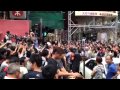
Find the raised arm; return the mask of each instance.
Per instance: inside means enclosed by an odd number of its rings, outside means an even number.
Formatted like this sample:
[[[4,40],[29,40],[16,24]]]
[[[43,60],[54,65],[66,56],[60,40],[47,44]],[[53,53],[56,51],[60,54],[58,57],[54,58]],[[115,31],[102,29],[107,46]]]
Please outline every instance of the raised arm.
[[[5,43],[1,45],[0,48],[2,48],[7,44]]]

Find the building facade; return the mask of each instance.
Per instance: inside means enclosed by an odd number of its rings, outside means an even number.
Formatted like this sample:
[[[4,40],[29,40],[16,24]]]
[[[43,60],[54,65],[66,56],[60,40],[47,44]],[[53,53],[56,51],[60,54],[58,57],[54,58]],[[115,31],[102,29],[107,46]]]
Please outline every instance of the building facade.
[[[84,37],[86,33],[87,35],[85,36],[91,36],[87,38],[89,39],[96,34],[97,34],[96,40],[102,41],[106,41],[110,40],[112,41],[116,40],[116,36],[118,35],[116,35],[118,28],[117,30],[117,25],[116,23],[118,19],[118,11],[75,11],[74,14],[73,21],[76,23],[70,25],[78,28],[79,28],[79,30],[75,32],[81,31],[79,32],[84,33]],[[74,32],[73,37],[76,36]],[[82,35],[79,36],[83,37],[83,33]]]

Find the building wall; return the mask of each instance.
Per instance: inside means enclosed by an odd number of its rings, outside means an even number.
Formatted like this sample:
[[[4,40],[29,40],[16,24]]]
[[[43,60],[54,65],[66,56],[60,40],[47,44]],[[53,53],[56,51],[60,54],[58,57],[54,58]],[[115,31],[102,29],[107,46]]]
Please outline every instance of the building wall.
[[[1,36],[0,37],[0,41],[3,40],[4,37],[7,31],[10,31],[12,35],[23,36],[24,36],[26,32],[29,33],[30,27],[30,21],[28,20],[0,20],[0,30]]]

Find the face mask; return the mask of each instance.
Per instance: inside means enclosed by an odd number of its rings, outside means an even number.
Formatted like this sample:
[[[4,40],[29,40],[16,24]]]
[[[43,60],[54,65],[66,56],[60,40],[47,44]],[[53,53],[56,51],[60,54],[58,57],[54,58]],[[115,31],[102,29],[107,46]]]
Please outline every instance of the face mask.
[[[28,70],[31,70],[31,66],[32,66],[31,62],[27,61],[26,65],[25,65]]]

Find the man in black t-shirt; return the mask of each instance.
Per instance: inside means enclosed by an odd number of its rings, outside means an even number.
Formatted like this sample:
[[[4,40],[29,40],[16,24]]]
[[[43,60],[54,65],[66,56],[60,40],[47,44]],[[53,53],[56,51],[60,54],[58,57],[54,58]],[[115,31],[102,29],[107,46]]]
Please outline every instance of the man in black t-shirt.
[[[42,70],[42,74],[45,80],[46,79],[55,79],[55,75],[57,74],[57,68],[56,68],[52,65],[49,65],[45,66]]]
[[[30,71],[22,77],[24,78],[22,79],[43,79],[41,67],[42,65],[42,59],[40,55],[38,54],[34,54],[32,55],[31,55],[29,63],[31,66],[31,71]]]
[[[62,59],[64,54],[64,50],[62,48],[58,47],[54,47],[53,49],[52,58],[48,60],[48,65],[53,65],[56,69],[57,67],[57,76],[59,77],[63,76],[61,77],[72,76],[76,77],[80,77],[82,76],[78,73],[74,73],[72,72],[70,73],[67,71],[66,70],[63,65],[63,63],[62,65],[60,61],[56,61],[59,60],[61,60]]]
[[[51,64],[58,69],[62,68],[64,66],[61,66],[60,61],[62,59],[64,52],[64,50],[63,49],[59,47],[56,47],[53,49],[52,58],[48,59],[48,65],[52,65]]]

